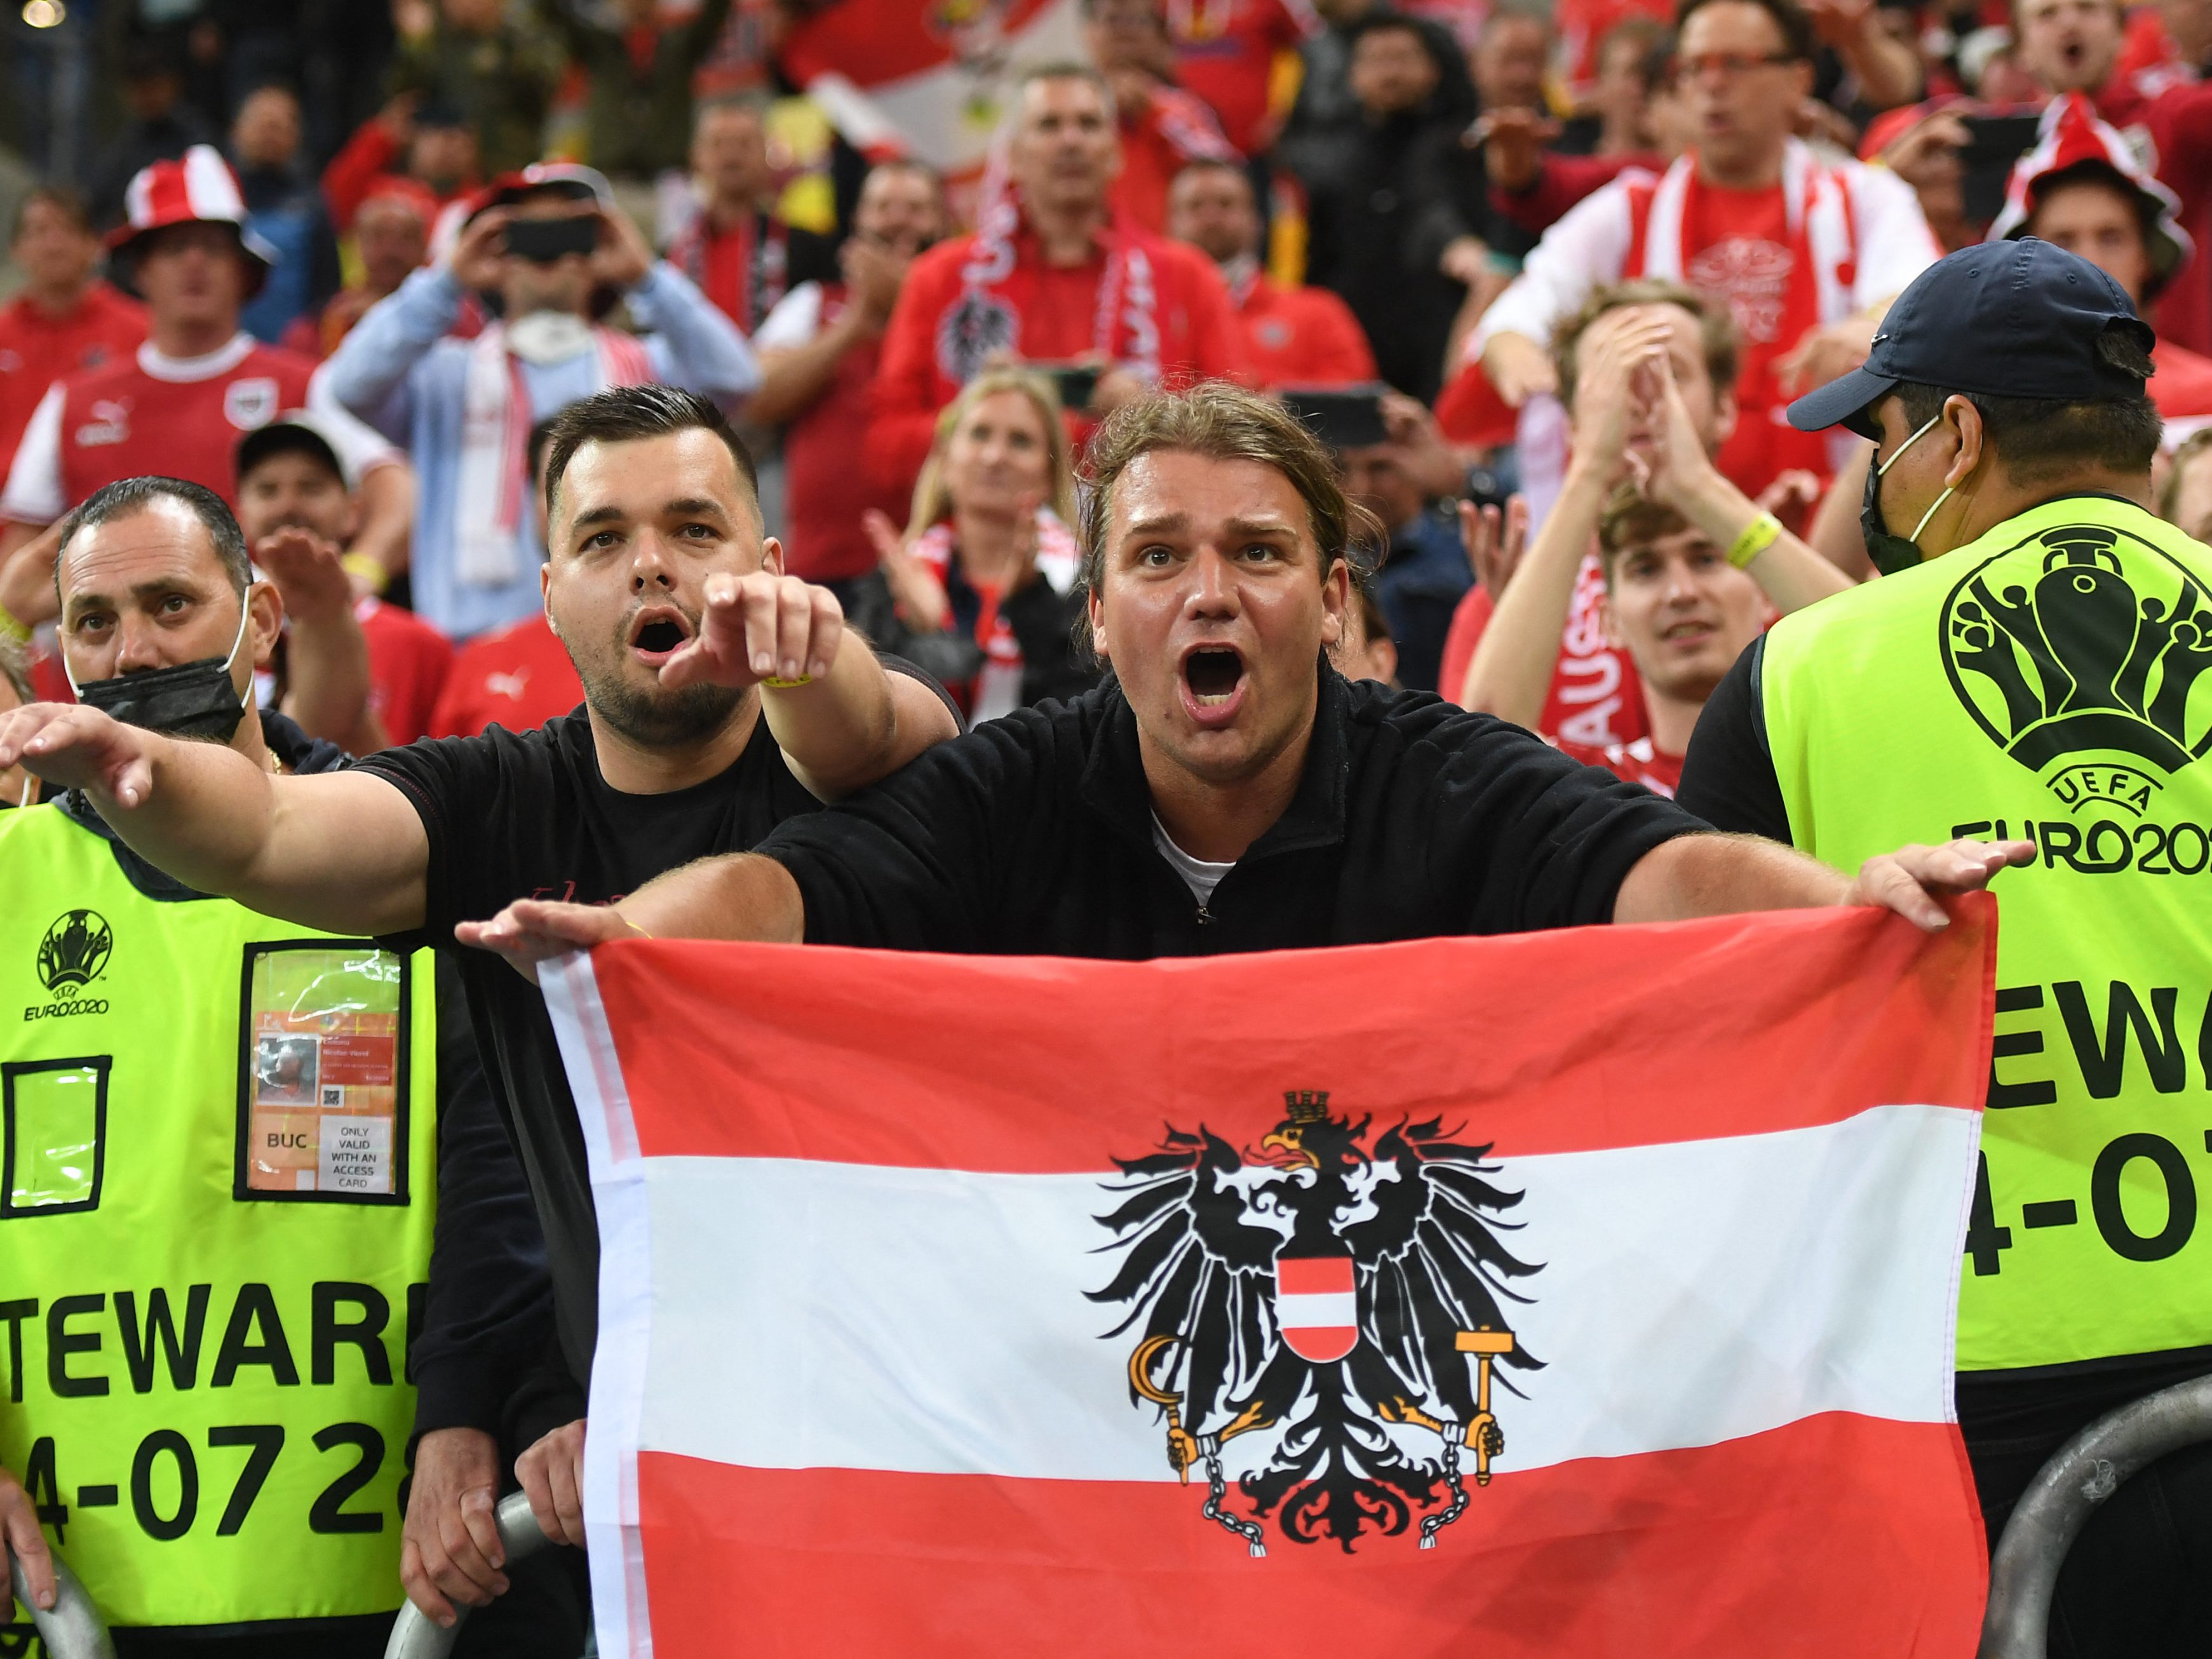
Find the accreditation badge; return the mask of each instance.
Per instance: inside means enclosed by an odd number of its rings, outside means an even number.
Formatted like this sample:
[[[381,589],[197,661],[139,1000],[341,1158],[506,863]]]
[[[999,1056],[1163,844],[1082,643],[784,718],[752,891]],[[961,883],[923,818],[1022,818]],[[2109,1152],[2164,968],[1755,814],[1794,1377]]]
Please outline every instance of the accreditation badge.
[[[302,940],[248,946],[244,966],[236,1197],[373,1203],[406,1202],[410,975],[406,958],[368,942]]]

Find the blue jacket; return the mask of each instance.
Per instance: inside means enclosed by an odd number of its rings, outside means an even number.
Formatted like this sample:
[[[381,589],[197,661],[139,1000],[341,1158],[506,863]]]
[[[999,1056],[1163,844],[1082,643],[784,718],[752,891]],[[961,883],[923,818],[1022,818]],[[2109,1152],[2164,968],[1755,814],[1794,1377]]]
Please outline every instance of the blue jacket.
[[[416,611],[458,641],[515,622],[540,610],[541,535],[531,513],[516,531],[523,550],[514,580],[495,586],[465,586],[456,579],[453,525],[459,493],[465,394],[471,342],[447,337],[466,298],[461,284],[444,268],[425,268],[367,313],[325,365],[318,389],[407,449],[418,477],[410,577]],[[657,378],[726,404],[746,396],[760,384],[757,365],[746,339],[689,279],[664,262],[656,264],[627,296]],[[587,349],[558,363],[520,365],[530,407],[521,417],[533,423],[598,388],[595,355]]]

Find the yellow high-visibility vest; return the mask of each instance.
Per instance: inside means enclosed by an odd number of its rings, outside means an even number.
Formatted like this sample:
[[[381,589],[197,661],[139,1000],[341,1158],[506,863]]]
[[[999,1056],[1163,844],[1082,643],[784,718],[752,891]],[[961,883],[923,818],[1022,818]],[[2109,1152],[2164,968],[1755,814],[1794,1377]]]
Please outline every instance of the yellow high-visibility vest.
[[[156,899],[134,884],[107,842],[50,805],[0,814],[0,1462],[26,1482],[46,1528],[113,1626],[198,1626],[387,1612],[400,1604],[398,1492],[415,1405],[404,1360],[428,1270],[435,1201],[434,985],[429,952],[410,957],[267,919],[224,898]]]
[[[1790,615],[1768,634],[1760,674],[1765,727],[1796,845],[1845,872],[1899,845],[1966,836],[2033,839],[2035,862],[2000,874],[1996,1030],[1984,1135],[1984,1170],[1971,1213],[1961,1284],[1958,1363],[1964,1370],[2040,1365],[2212,1344],[2212,1217],[2199,1212],[2212,1179],[2212,552],[2131,502],[2083,495],[2037,506],[1950,554]]]

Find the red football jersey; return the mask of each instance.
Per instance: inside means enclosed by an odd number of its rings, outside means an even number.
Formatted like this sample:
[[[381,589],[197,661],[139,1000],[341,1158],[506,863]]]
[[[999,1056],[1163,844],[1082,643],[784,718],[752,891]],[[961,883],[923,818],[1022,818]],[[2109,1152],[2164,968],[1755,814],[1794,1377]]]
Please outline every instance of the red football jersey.
[[[1547,738],[1559,751],[1583,764],[1604,768],[1626,781],[1641,785],[1671,799],[1679,787],[1685,757],[1658,750],[1649,736],[1627,744],[1590,745],[1553,738]]]
[[[23,432],[41,398],[53,382],[127,356],[145,337],[147,325],[143,307],[102,281],[89,285],[74,310],[58,318],[46,315],[25,295],[0,309],[0,478],[4,478]]]
[[[1261,276],[1254,280],[1237,307],[1253,376],[1263,387],[1321,386],[1367,382],[1380,378],[1369,342],[1348,306],[1336,294],[1320,288],[1281,286]]]
[[[542,613],[471,641],[458,650],[429,724],[429,736],[475,736],[494,723],[516,732],[529,731],[572,710],[584,699],[580,681],[566,652]]]
[[[1602,617],[1603,578],[1594,553],[1580,569],[1557,665],[1537,729],[1557,738],[1598,748],[1633,743],[1649,736],[1649,719],[1640,678],[1627,653],[1607,645]],[[1494,611],[1488,592],[1479,586],[1468,592],[1455,611],[1443,656],[1440,683],[1442,695],[1455,702],[1459,698],[1469,663]]]
[[[356,603],[356,615],[368,642],[371,672],[371,705],[394,746],[410,743],[430,732],[433,716],[454,658],[454,646],[441,631],[409,611],[367,596]]]
[[[264,345],[243,332],[220,350],[193,360],[169,359],[147,343],[130,356],[64,380],[33,416],[10,471],[0,513],[21,522],[51,523],[103,484],[155,471],[200,483],[234,504],[234,449],[241,434],[266,424],[283,410],[303,407],[316,364],[311,358]]]
[[[1244,155],[1256,154],[1267,149],[1273,136],[1268,118],[1271,86],[1279,54],[1296,52],[1306,39],[1321,32],[1322,22],[1306,0],[1170,0],[1166,12],[1176,54],[1177,81],[1213,109],[1230,143]]]

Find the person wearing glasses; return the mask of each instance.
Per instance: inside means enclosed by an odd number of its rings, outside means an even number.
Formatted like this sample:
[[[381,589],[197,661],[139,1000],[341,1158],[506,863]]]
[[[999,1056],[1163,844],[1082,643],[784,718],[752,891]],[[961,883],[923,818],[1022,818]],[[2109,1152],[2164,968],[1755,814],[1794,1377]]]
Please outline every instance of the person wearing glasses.
[[[1888,302],[1939,255],[1913,191],[1892,174],[1852,161],[1826,161],[1792,134],[1794,117],[1813,83],[1814,27],[1795,0],[1685,0],[1679,15],[1674,76],[1690,132],[1689,148],[1661,174],[1631,170],[1585,199],[1548,229],[1517,279],[1482,317],[1468,348],[1509,404],[1558,390],[1548,345],[1556,321],[1576,312],[1595,288],[1634,276],[1676,280],[1729,306],[1742,345],[1735,392],[1741,417],[1719,461],[1725,476],[1753,495],[1788,469],[1832,473],[1825,439],[1787,428],[1777,413],[1796,389],[1839,375],[1863,362]]]

